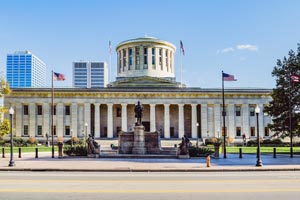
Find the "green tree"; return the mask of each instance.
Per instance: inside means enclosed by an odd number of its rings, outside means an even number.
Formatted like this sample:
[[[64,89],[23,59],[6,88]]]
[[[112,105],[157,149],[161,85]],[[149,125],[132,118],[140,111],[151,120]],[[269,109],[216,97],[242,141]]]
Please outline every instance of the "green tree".
[[[5,135],[10,133],[10,123],[8,119],[4,119],[3,122],[0,123],[0,137],[4,136]]]
[[[5,135],[9,133],[10,131],[10,124],[9,120],[5,119],[3,121],[3,116],[7,111],[8,110],[4,107],[0,107],[0,138]],[[4,95],[9,95],[11,91],[8,83],[3,80],[0,81],[1,82],[0,89],[1,89],[0,94],[0,98],[4,98],[6,96]]]
[[[288,54],[288,58],[284,56],[283,60],[278,59],[277,64],[274,68],[272,72],[272,76],[276,78],[276,87],[277,88],[273,89],[272,96],[273,99],[265,109],[264,111],[269,114],[272,118],[273,123],[268,125],[270,129],[275,132],[275,135],[284,137],[290,135],[290,122],[289,117],[291,112],[292,122],[292,132],[294,136],[299,135],[300,125],[300,113],[296,112],[300,110],[300,82],[293,82],[291,78],[292,75],[300,76],[300,44],[298,44],[297,52],[290,50]]]

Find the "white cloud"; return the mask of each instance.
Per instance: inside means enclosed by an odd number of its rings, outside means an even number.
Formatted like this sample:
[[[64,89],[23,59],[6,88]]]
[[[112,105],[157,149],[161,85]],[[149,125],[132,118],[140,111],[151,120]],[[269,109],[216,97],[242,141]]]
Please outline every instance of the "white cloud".
[[[258,50],[257,46],[248,44],[239,44],[241,45],[237,45],[236,48],[236,49],[241,50],[256,51]]]
[[[222,50],[221,49],[221,53],[227,53],[235,50],[233,49],[235,48],[229,47],[227,48],[226,48]]]

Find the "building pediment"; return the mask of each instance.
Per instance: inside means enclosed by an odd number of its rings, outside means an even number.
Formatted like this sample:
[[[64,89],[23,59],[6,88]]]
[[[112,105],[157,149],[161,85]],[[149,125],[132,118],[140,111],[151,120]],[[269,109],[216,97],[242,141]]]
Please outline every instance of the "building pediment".
[[[180,87],[180,83],[179,83],[172,79],[173,80],[166,78],[162,78],[146,76],[141,76],[139,77],[133,77],[120,79],[114,82],[112,82],[107,86],[110,87]]]

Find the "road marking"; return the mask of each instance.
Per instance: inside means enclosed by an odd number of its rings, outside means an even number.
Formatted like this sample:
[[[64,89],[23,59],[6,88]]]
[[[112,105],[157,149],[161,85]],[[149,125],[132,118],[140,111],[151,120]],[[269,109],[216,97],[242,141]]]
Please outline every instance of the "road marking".
[[[277,192],[300,192],[300,188],[296,188],[292,189],[245,189],[237,190],[239,189],[231,190],[60,190],[38,189],[0,189],[0,193],[126,193],[130,194],[130,193],[134,194],[139,193],[251,193],[255,192],[256,193]]]

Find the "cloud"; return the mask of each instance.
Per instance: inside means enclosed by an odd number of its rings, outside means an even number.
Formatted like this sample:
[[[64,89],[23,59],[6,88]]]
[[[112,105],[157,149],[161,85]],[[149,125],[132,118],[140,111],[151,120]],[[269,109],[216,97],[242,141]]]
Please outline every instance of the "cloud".
[[[237,45],[236,48],[238,50],[244,50],[253,51],[257,51],[258,50],[257,46],[248,44],[239,44],[241,45]]]
[[[227,48],[226,48],[222,50],[221,49],[221,53],[227,53],[235,50],[233,49],[235,48],[229,47]]]

